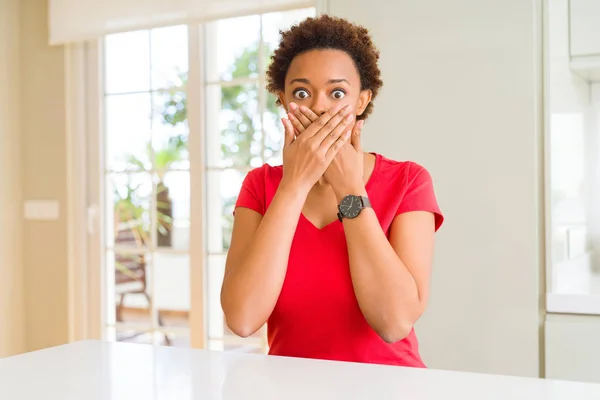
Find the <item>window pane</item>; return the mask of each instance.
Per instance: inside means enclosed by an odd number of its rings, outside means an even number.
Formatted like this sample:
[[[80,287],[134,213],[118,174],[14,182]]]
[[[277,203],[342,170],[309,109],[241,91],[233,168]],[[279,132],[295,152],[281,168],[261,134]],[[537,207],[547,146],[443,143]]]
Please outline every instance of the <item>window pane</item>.
[[[279,31],[288,29],[293,25],[298,23],[308,17],[312,17],[316,15],[316,8],[308,8],[289,11],[268,13],[263,15],[262,20],[262,36],[269,54],[271,54],[279,44],[280,36]]]
[[[208,343],[208,348],[209,350],[218,351],[223,351],[225,348],[224,342],[221,340],[209,340]]]
[[[233,224],[233,209],[246,173],[238,170],[229,169],[222,171],[209,171],[207,175],[206,188],[206,202],[207,239],[208,251],[211,253],[222,253],[228,249],[230,243]]]
[[[255,15],[216,21],[207,26],[207,46],[209,50],[206,59],[207,81],[216,82],[222,80],[231,80],[235,78],[258,77],[258,44],[260,40],[260,16]]]
[[[209,255],[207,262],[207,270],[206,268],[208,295],[207,297],[208,315],[207,325],[209,338],[223,338],[225,331],[225,325],[223,313],[220,304],[220,295],[225,267],[226,255]]]
[[[152,325],[151,308],[151,256],[147,253],[107,252],[107,267],[113,271],[107,271],[107,275],[113,274],[115,278],[107,282],[114,282],[114,288],[107,287],[108,291],[107,295],[109,315],[107,322],[111,324],[133,324],[151,329]],[[111,314],[114,309],[114,316]]]
[[[190,348],[190,341],[189,334],[185,334],[168,332],[139,331],[132,329],[128,329],[121,327],[115,331],[115,340],[121,342],[156,345]]]
[[[152,182],[150,173],[117,173],[108,175],[106,188],[108,200],[107,204],[113,204],[112,209],[107,209],[107,226],[106,230],[108,246],[140,248],[149,246],[151,242],[150,229],[151,224],[150,217],[150,202],[152,190]]]
[[[584,118],[582,114],[574,113],[570,114],[554,114],[551,119],[551,155],[552,201],[553,241],[553,262],[560,262],[577,256],[586,250],[586,238],[585,227],[586,223],[584,191],[585,165],[584,137],[585,135]],[[580,235],[583,240],[573,240]]]
[[[152,95],[153,105],[152,132],[152,141],[154,156],[154,168],[159,171],[165,171],[173,169],[189,169],[188,135],[187,112],[186,106],[187,102],[186,93],[183,91],[175,91],[171,92],[157,92]]]
[[[239,86],[223,87],[214,85],[207,87],[207,104],[209,108],[207,130],[207,163],[209,167],[244,167],[251,166],[256,167],[262,165],[262,137],[260,116],[258,112],[258,86],[253,84]],[[221,107],[216,109],[217,103]]]
[[[177,87],[181,87],[187,79],[188,63],[188,31],[187,26],[178,26],[155,29],[151,31],[151,56],[152,88],[153,90]]]
[[[185,254],[159,253],[154,254],[155,292],[155,305],[158,311],[158,324],[162,327],[188,327],[189,323],[190,301],[191,297],[190,290],[190,260],[189,255]]]
[[[262,347],[262,346],[251,343],[244,345],[231,343],[221,340],[210,340],[208,343],[208,347],[210,350],[225,351],[229,351],[246,353],[257,354],[265,354],[265,352]]]
[[[159,332],[155,332],[155,337],[157,345],[162,345],[166,346],[186,348],[191,348],[191,340],[189,331],[183,332],[178,331],[176,332],[164,332],[166,333]],[[169,393],[173,393],[170,390]]]
[[[159,174],[157,188],[157,199],[156,203],[157,211],[157,246],[162,247],[184,250],[189,249],[190,215],[190,177],[189,172],[183,171],[176,171],[163,174]]]
[[[106,97],[106,147],[107,166],[109,170],[115,171],[149,169],[150,165],[149,149],[150,137],[151,96],[149,93],[118,95]]]
[[[135,343],[144,344],[154,344],[154,340],[152,332],[148,331],[138,331],[130,329],[120,329],[116,331],[116,341],[121,342]]]
[[[266,109],[263,115],[263,127],[265,138],[264,158],[266,162],[272,165],[282,165],[282,157],[281,152],[283,143],[284,131],[281,119],[284,115],[283,107],[275,105],[276,97],[268,92],[266,105]]]
[[[150,90],[150,39],[148,31],[138,31],[106,36],[105,45],[105,87],[106,93],[124,93],[146,91]]]

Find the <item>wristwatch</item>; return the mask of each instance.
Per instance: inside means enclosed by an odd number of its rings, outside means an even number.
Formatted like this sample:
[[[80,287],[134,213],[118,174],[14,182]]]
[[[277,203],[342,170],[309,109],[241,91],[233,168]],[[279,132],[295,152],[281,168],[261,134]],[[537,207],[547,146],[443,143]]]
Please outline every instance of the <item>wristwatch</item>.
[[[364,208],[371,207],[370,199],[366,196],[347,195],[343,198],[338,206],[338,212],[337,216],[340,221],[344,218],[352,219],[358,217],[358,216]]]

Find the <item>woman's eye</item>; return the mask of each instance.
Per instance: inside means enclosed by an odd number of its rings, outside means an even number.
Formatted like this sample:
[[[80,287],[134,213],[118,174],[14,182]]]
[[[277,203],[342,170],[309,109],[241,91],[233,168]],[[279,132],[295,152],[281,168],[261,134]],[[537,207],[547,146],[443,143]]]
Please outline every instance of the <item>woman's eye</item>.
[[[309,95],[307,91],[305,90],[299,90],[294,93],[296,98],[301,99],[306,99]]]
[[[341,99],[345,96],[345,92],[341,90],[335,90],[332,94],[332,96],[336,99]]]

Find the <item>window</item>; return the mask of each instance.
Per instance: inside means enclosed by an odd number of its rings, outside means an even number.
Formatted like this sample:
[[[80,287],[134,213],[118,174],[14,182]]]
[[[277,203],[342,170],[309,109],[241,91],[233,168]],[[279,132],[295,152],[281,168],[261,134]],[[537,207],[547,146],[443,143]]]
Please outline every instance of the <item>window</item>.
[[[207,124],[206,131],[206,198],[208,225],[207,239],[208,321],[208,332],[211,346],[222,349],[225,342],[233,336],[224,323],[219,300],[226,255],[230,240],[233,220],[233,208],[243,180],[250,168],[258,167],[264,163],[281,163],[280,151],[283,137],[278,108],[275,104],[275,97],[265,90],[265,72],[270,56],[278,43],[279,30],[314,14],[314,8],[288,12],[249,16],[218,21],[207,25],[205,39],[207,52],[204,88],[207,108],[206,113]],[[264,338],[264,330],[254,335],[256,339]],[[242,37],[236,32],[246,32]]]
[[[117,340],[189,346],[189,334],[186,330],[189,309],[190,183],[188,140],[189,133],[185,108],[185,77],[188,71],[187,26],[178,26],[113,35],[105,39],[105,77],[104,88],[106,176],[105,193],[107,206],[105,210],[107,302],[106,322],[109,336]]]
[[[546,158],[547,249],[547,312],[600,314],[600,265],[597,254],[600,249],[598,242],[600,227],[599,185],[600,137],[600,87],[593,78],[574,70],[571,61],[569,43],[569,15],[567,2],[549,3],[548,15],[546,73]]]
[[[188,347],[200,335],[210,348],[247,351],[262,351],[266,345],[264,329],[248,339],[238,338],[228,330],[223,318],[219,297],[233,221],[232,211],[243,179],[248,171],[265,163],[280,163],[283,133],[274,96],[265,91],[265,71],[279,38],[279,30],[316,13],[313,8],[226,19],[206,24],[199,29],[177,26],[117,34],[105,38],[103,55],[103,96],[104,120],[102,157],[104,182],[97,182],[103,194],[103,234],[98,243],[104,259],[98,267],[104,270],[104,336],[113,340]],[[191,302],[199,293],[204,303],[204,323],[199,327],[190,325]],[[193,198],[191,188],[199,182],[191,167],[198,160],[202,161],[204,189],[201,198]],[[204,283],[191,280],[190,274],[194,268],[203,268]],[[200,60],[190,56],[188,43],[200,43]],[[201,83],[197,88],[188,83],[188,78],[202,70]],[[202,205],[202,221],[194,220],[191,208],[198,204]],[[203,128],[197,131],[187,123],[193,112]],[[204,243],[192,243],[189,237],[204,237]],[[203,98],[202,104],[188,104],[188,99]],[[202,257],[193,257],[191,249],[200,248]],[[193,135],[204,135],[203,140],[192,141]],[[191,90],[200,91],[199,96],[189,96]],[[195,230],[202,230],[203,234],[194,236]],[[189,146],[201,142],[204,146]]]

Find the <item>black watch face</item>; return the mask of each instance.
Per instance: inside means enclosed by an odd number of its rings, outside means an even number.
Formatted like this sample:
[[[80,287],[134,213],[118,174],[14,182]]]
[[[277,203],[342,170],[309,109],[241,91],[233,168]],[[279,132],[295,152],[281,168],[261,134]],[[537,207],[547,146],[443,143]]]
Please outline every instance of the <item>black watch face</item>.
[[[357,217],[362,209],[362,203],[360,197],[356,196],[346,196],[341,200],[339,207],[340,213],[345,217],[349,218],[353,218]]]

